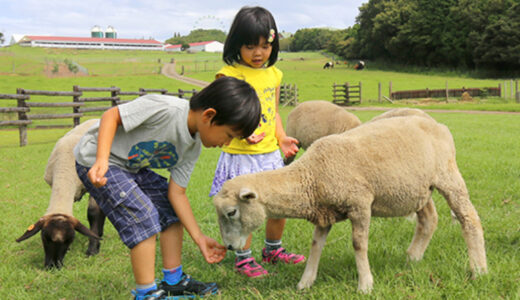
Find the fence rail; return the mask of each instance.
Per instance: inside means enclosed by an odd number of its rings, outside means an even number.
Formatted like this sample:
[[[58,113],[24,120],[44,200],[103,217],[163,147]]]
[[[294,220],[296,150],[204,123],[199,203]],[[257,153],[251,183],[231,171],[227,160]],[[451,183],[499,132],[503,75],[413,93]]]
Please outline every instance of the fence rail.
[[[190,98],[198,91],[194,90],[179,90],[175,92],[164,89],[152,89],[140,88],[139,91],[122,91],[117,87],[89,87],[73,86],[73,91],[55,91],[33,90],[18,88],[16,94],[0,94],[0,100],[7,102],[13,100],[17,101],[16,106],[8,106],[0,107],[0,127],[14,126],[18,128],[19,132],[20,146],[25,146],[27,143],[27,129],[28,125],[35,125],[34,121],[43,120],[68,119],[72,119],[74,123],[69,126],[75,126],[80,123],[80,119],[88,113],[102,112],[116,105],[129,101],[121,98],[127,96],[140,96],[150,93],[160,93],[166,95],[171,95],[183,98]],[[57,97],[71,97],[72,102],[32,102],[33,98],[50,97]],[[110,93],[109,96],[94,97],[91,95],[85,96],[84,93],[104,93]],[[66,109],[72,107],[72,112],[63,112],[58,113],[56,109]],[[12,113],[17,113],[17,120],[10,120],[9,118]],[[56,127],[61,125],[48,125],[44,127],[51,128]],[[38,109],[38,111],[32,111],[31,108]],[[102,103],[106,105],[101,106],[96,106]],[[109,107],[105,103],[110,102]]]
[[[457,97],[461,97],[464,92],[466,92],[472,97],[495,96],[501,97],[501,88],[499,85],[498,87],[476,88],[445,89],[427,89],[417,90],[395,91],[390,94],[390,98],[394,100],[407,99],[430,98],[438,98]]]
[[[334,83],[332,87],[333,87],[333,103],[340,105],[350,106],[354,104],[360,104],[362,100],[362,95],[361,97],[362,89],[362,83],[360,82],[356,85],[352,85],[347,82],[343,84],[338,84]]]
[[[296,84],[282,84],[280,87],[280,97],[279,101],[281,105],[285,107],[285,106],[290,105],[294,106],[298,104],[298,89]]]

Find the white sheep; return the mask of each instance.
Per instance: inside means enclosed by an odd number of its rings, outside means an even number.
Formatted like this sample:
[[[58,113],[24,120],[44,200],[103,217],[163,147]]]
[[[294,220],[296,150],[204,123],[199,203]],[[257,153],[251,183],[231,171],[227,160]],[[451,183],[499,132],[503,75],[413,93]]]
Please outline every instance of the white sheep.
[[[373,281],[367,254],[370,217],[395,217],[408,215],[413,212],[417,213],[416,232],[406,253],[412,261],[421,259],[437,225],[437,215],[431,196],[434,189],[438,190],[445,198],[461,224],[463,236],[467,245],[471,269],[475,275],[487,272],[483,232],[477,212],[470,201],[467,189],[456,163],[453,138],[448,128],[427,118],[413,117],[395,117],[367,123],[341,134],[327,136],[318,140],[293,164],[276,170],[238,176],[224,183],[222,190],[213,198],[224,244],[230,249],[242,249],[250,232],[262,225],[265,218],[304,218],[316,225],[311,249],[303,275],[297,287],[301,289],[310,287],[315,280],[321,253],[328,233],[334,223],[347,219],[352,222],[352,238],[359,281],[358,290],[368,292],[372,289]]]
[[[371,119],[370,122],[376,121],[381,119],[385,119],[394,117],[411,116],[418,116],[434,120],[432,117],[422,110],[418,109],[410,108],[396,108],[387,111]]]
[[[314,141],[322,137],[332,134],[341,133],[352,128],[359,126],[361,122],[358,117],[339,106],[328,101],[318,100],[308,101],[299,104],[287,115],[286,130],[286,134],[297,139],[299,142],[298,146],[303,149],[307,149]],[[285,159],[285,164],[288,165],[294,160],[294,156]]]
[[[99,249],[99,237],[102,233],[103,224],[101,222],[101,230],[91,231],[73,216],[73,203],[80,200],[86,191],[75,170],[75,161],[73,149],[85,132],[99,120],[89,120],[74,128],[58,140],[49,157],[44,176],[44,180],[51,186],[51,195],[48,207],[44,215],[34,224],[30,225],[24,234],[15,241],[19,242],[28,239],[40,231],[45,254],[45,267],[49,268],[56,267],[60,268],[63,264],[63,259],[71,244],[74,239],[75,230],[89,237],[89,255],[97,253]],[[97,210],[101,211],[92,197],[89,201],[89,221],[96,219],[92,214]]]

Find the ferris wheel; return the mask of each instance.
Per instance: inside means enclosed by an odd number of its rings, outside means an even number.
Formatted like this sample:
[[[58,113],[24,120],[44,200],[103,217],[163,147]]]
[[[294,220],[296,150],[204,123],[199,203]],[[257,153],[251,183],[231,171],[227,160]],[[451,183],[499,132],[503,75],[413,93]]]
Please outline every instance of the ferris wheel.
[[[217,29],[221,30],[225,32],[226,31],[226,27],[221,19],[215,16],[209,15],[205,16],[203,16],[198,18],[195,22],[193,28],[194,29]]]

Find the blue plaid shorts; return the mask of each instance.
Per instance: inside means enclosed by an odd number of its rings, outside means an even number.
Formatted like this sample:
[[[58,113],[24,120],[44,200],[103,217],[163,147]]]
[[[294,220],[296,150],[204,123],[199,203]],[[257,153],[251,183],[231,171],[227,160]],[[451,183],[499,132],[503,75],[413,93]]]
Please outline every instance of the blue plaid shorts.
[[[143,169],[136,173],[129,172],[111,164],[105,176],[108,180],[106,185],[100,188],[94,187],[87,177],[88,168],[76,163],[76,170],[79,177],[90,194],[96,201],[100,208],[117,230],[124,244],[131,249],[142,241],[166,229],[170,225],[179,221],[168,199],[168,180],[149,169]]]

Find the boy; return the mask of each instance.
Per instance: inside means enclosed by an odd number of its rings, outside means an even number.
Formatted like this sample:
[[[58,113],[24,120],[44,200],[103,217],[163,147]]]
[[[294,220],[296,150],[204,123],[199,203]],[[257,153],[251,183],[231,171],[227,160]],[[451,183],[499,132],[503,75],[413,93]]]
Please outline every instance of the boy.
[[[130,250],[131,263],[137,288],[132,291],[136,299],[163,299],[167,296],[190,295],[200,297],[218,292],[217,283],[203,283],[193,279],[182,271],[181,259],[183,228],[187,230],[208,263],[218,263],[225,257],[226,248],[202,233],[195,219],[185,192],[192,171],[201,151],[201,145],[211,147],[227,145],[235,137],[248,137],[260,123],[261,108],[255,90],[246,82],[229,77],[224,77],[215,81],[195,95],[188,101],[175,97],[151,94],[112,108],[104,113],[99,124],[90,129],[74,149],[77,173],[88,191],[117,230],[122,240]],[[154,282],[156,235],[159,231],[164,278],[158,287]],[[168,168],[171,174],[169,181],[148,168]]]

